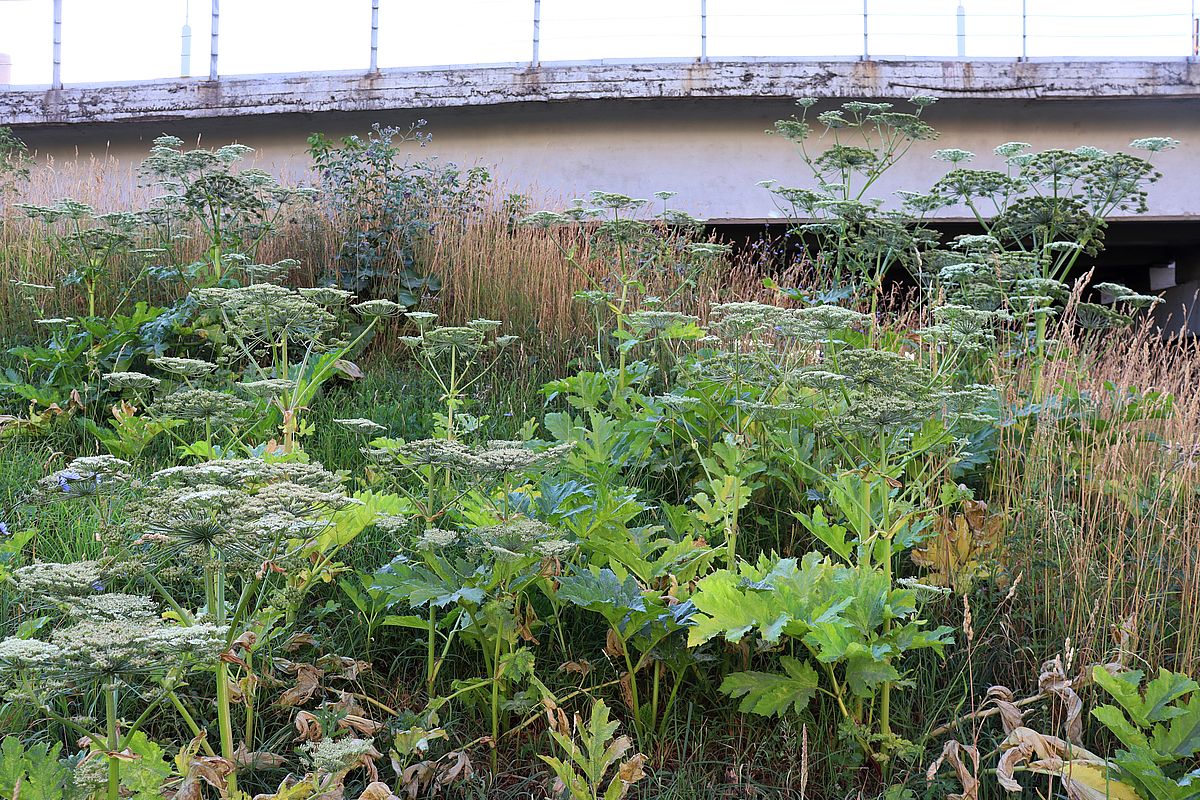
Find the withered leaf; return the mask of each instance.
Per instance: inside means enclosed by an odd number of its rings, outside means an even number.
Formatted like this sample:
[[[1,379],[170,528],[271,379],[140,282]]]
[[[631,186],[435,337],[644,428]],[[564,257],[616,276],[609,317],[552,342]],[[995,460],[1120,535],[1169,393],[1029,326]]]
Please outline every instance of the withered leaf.
[[[986,695],[986,700],[998,709],[1003,729],[1006,734],[1019,727],[1023,727],[1023,712],[1014,702],[1014,693],[1007,687],[1000,685],[994,685],[988,688]]]
[[[321,669],[312,664],[296,663],[291,665],[296,675],[295,685],[281,694],[279,701],[280,706],[289,707],[299,705],[308,701],[317,691],[320,687],[320,680],[324,674]]]
[[[954,770],[963,790],[960,794],[948,794],[946,800],[978,800],[979,782],[978,778],[980,755],[977,747],[962,744],[955,740],[945,742],[941,755],[929,766],[926,775],[927,781],[933,781],[942,764],[949,763]],[[969,756],[970,768],[963,761],[963,755]]]

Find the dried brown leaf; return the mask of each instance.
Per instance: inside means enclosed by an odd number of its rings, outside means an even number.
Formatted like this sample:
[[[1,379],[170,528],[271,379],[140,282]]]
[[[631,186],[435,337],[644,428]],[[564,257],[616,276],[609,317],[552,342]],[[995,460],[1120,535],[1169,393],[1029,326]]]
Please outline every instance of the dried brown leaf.
[[[1077,744],[1082,740],[1082,718],[1083,704],[1070,681],[1066,676],[1061,657],[1057,656],[1043,663],[1038,682],[1040,691],[1057,699],[1065,714],[1064,729],[1068,740]]]
[[[257,751],[247,752],[245,743],[241,743],[233,754],[233,763],[238,771],[248,771],[270,769],[277,769],[286,765],[287,761],[284,756],[267,751]]]
[[[579,660],[566,662],[560,665],[559,670],[580,675],[581,678],[585,678],[591,672],[592,668],[589,661],[581,659]]]
[[[228,796],[227,782],[234,769],[233,763],[223,758],[212,756],[193,757],[189,763],[186,774],[175,796],[175,800],[203,800],[203,785],[206,784],[215,789],[223,799]]]
[[[295,663],[291,665],[296,675],[295,685],[287,690],[280,696],[279,705],[286,707],[291,707],[307,702],[317,691],[320,687],[320,681],[324,672],[313,664]]]
[[[955,740],[945,742],[941,755],[929,766],[926,775],[927,781],[933,781],[942,764],[947,762],[953,768],[962,787],[961,794],[947,794],[947,800],[978,800],[979,784],[978,778],[980,755],[977,747],[962,744]],[[965,754],[970,760],[970,767],[962,761]]]
[[[315,715],[307,711],[299,711],[294,720],[294,724],[298,732],[297,740],[302,741],[319,741],[323,734],[320,722]]]
[[[549,729],[560,734],[565,737],[571,737],[571,731],[570,724],[564,711],[550,697],[546,696],[542,698]]]
[[[638,753],[633,756],[620,765],[618,772],[618,776],[624,786],[627,787],[632,784],[645,778],[646,774],[644,768],[647,759],[645,755]]]
[[[359,796],[358,800],[399,800],[387,784],[379,781],[376,781],[369,784]]]
[[[1001,786],[1011,792],[1019,792],[1023,789],[1015,779],[1016,769],[1023,764],[1028,770],[1036,773],[1055,776],[1061,780],[1070,800],[1139,800],[1139,796],[1133,788],[1109,777],[1110,765],[1105,760],[1085,749],[1060,738],[1041,734],[1029,728],[1021,727],[1012,731],[1001,745],[1004,752],[997,766],[997,777]]]
[[[997,708],[1000,716],[1003,729],[1006,734],[1015,729],[1023,726],[1023,713],[1019,707],[1014,704],[1015,696],[1010,688],[1000,685],[994,685],[988,688],[986,695],[987,701]]]

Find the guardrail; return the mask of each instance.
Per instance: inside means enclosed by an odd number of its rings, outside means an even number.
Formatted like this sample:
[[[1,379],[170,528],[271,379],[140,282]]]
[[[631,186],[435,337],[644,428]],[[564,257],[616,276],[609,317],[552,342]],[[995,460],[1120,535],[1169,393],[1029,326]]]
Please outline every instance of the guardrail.
[[[777,0],[659,0],[641,5],[625,16],[603,16],[614,4],[583,3],[578,0],[489,0],[493,12],[502,5],[513,24],[523,8],[530,35],[525,44],[530,68],[547,61],[579,61],[612,58],[693,58],[697,60],[775,56],[801,59],[832,58],[932,58],[947,59],[1071,57],[1200,58],[1200,22],[1196,0],[1143,0],[1135,14],[1124,4],[1108,4],[1121,13],[1076,13],[1072,9],[1097,7],[1074,0],[829,0],[816,11],[804,11],[805,5]],[[414,7],[398,0],[340,0],[337,13],[349,15],[360,5],[364,27],[369,9],[369,53],[364,53],[368,74],[381,70],[381,23],[381,11],[412,16]],[[62,88],[64,0],[53,0],[53,43],[50,88]],[[221,0],[209,0],[211,11],[208,81],[220,79]],[[191,28],[186,20],[181,35],[181,76],[190,78]],[[520,63],[516,29],[510,25],[502,43],[511,57],[491,60]],[[477,30],[475,42],[495,45],[502,35],[494,31]],[[470,32],[471,17],[453,19],[455,33]],[[228,12],[244,11],[249,0],[225,0]],[[449,58],[435,63],[466,64],[460,59]],[[452,3],[431,4],[448,10]]]

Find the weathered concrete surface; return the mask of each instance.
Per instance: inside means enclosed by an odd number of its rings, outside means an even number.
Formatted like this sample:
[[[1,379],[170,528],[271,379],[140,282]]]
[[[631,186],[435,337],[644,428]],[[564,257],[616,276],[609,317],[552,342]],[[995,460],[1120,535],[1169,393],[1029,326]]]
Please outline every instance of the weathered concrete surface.
[[[183,119],[326,112],[354,112],[484,106],[517,103],[626,99],[787,98],[806,95],[828,98],[906,98],[917,92],[960,97],[1025,99],[1104,98],[1169,98],[1183,100],[1200,98],[1200,64],[1180,59],[1157,61],[936,61],[664,61],[643,63],[593,63],[390,70],[374,74],[351,72],[226,77],[214,82],[192,79],[101,85],[72,85],[60,90],[14,89],[0,92],[0,124],[18,126]]]

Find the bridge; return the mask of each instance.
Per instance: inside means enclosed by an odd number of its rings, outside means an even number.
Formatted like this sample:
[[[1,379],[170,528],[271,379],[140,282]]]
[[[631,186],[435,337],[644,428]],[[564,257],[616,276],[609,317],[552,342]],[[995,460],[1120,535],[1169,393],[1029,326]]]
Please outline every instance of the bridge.
[[[864,98],[902,102],[917,92],[941,97],[926,117],[942,134],[940,141],[919,143],[879,191],[927,188],[944,170],[928,156],[938,147],[953,146],[975,151],[985,167],[995,144],[1017,140],[1039,147],[1091,145],[1117,151],[1139,136],[1170,135],[1184,142],[1179,149],[1158,155],[1165,178],[1152,191],[1149,220],[1200,221],[1200,202],[1191,168],[1200,161],[1200,63],[1183,58],[1170,60],[840,60],[810,61],[755,59],[525,64],[230,77],[11,89],[0,93],[0,124],[11,125],[38,152],[59,157],[105,153],[136,161],[155,136],[165,133],[212,142],[237,140],[257,149],[259,164],[288,170],[304,160],[305,136],[318,130],[334,136],[363,131],[373,122],[402,125],[424,117],[434,137],[428,153],[459,164],[485,163],[516,192],[532,189],[548,198],[570,199],[596,187],[645,196],[662,189],[678,190],[680,204],[705,217],[733,222],[766,221],[778,216],[769,194],[756,185],[764,179],[789,180],[799,166],[789,144],[763,131],[793,112],[795,97],[812,96],[829,101]]]

